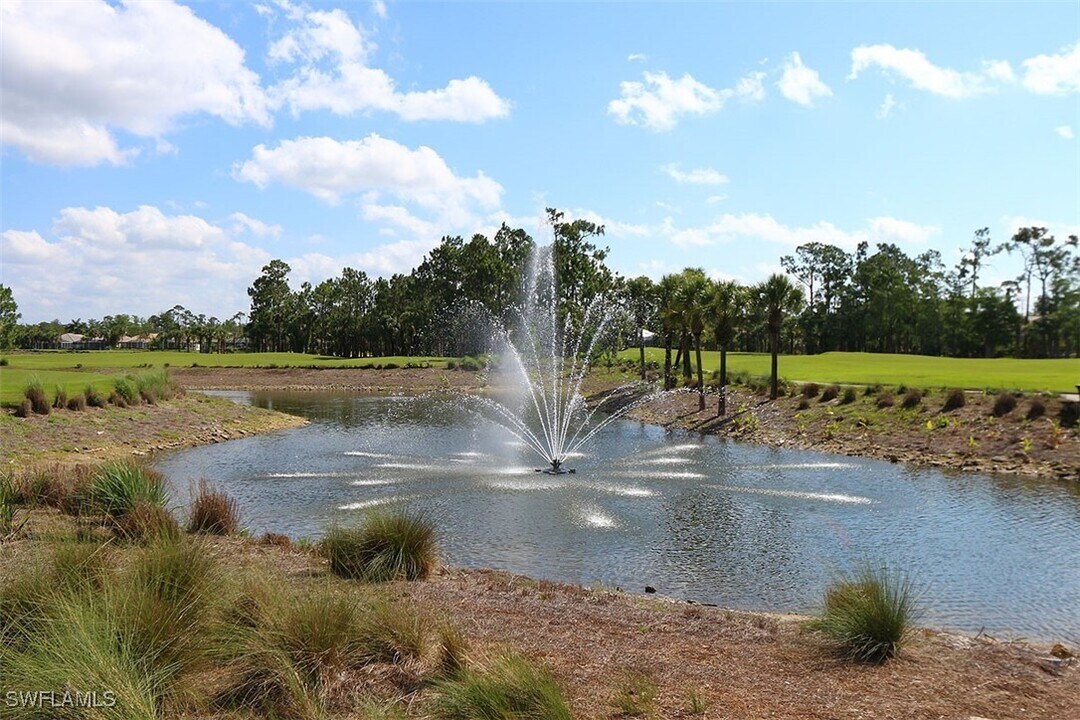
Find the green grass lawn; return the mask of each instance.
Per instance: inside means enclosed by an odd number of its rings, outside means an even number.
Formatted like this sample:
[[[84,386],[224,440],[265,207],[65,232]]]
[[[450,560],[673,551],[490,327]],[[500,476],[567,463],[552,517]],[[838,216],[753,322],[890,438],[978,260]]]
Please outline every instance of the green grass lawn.
[[[149,368],[205,366],[210,367],[310,367],[343,368],[393,364],[403,368],[407,363],[427,363],[436,367],[444,367],[450,358],[435,357],[431,358],[398,356],[354,359],[296,353],[262,353],[206,354],[175,351],[114,350],[75,352],[68,351],[14,352],[2,355],[10,364],[0,367],[0,405],[13,406],[21,401],[25,387],[33,379],[40,380],[51,400],[55,395],[56,386],[62,386],[69,396],[83,392],[89,383],[107,395],[113,388],[113,378]]]
[[[969,389],[1008,389],[1029,391],[1074,392],[1080,380],[1080,359],[946,358],[912,355],[831,352],[812,356],[779,356],[779,375],[790,381],[811,381],[821,383],[904,385],[927,388],[954,387]],[[754,375],[767,376],[770,372],[770,358],[769,354],[728,353],[729,373],[744,371]],[[702,361],[706,374],[719,368],[719,352],[703,351]],[[646,348],[646,359],[663,364],[664,354],[663,348]],[[637,350],[625,350],[619,358],[637,360],[639,355]]]

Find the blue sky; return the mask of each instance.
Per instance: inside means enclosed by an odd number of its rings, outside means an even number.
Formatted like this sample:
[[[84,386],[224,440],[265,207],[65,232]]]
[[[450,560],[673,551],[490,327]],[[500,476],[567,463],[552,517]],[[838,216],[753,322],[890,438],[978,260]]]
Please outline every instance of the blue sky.
[[[758,282],[802,242],[895,242],[911,254],[937,248],[952,266],[978,227],[1003,242],[1021,225],[1045,225],[1058,236],[1080,233],[1080,7],[1075,3],[865,4],[272,2],[5,2],[0,7],[2,42],[2,283],[12,287],[25,321],[156,313],[177,304],[222,318],[247,308],[246,290],[263,264],[276,257],[290,262],[294,284],[336,276],[346,264],[375,275],[409,271],[444,234],[492,233],[503,220],[546,238],[538,223],[545,205],[606,224],[610,266],[627,276],[660,275],[694,264],[715,276]],[[997,256],[985,279],[993,283],[1017,274],[1014,261]]]

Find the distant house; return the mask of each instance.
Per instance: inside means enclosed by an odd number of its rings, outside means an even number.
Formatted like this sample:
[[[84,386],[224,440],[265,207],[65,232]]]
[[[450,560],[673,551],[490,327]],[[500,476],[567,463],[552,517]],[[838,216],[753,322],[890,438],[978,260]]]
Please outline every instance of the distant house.
[[[76,333],[63,333],[59,339],[59,345],[60,349],[75,350],[100,350],[108,348],[107,339],[100,337],[88,337],[84,335]]]
[[[59,345],[60,349],[76,349],[83,341],[85,335],[74,333],[63,333],[59,339]]]
[[[149,349],[154,340],[158,337],[158,333],[145,333],[135,336],[121,336],[117,347],[124,349]]]

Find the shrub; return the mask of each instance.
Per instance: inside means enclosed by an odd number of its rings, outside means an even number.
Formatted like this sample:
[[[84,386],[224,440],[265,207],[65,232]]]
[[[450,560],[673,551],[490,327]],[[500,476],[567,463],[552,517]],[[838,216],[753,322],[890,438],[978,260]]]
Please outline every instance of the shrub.
[[[40,381],[34,379],[29,381],[24,390],[24,398],[30,401],[33,414],[48,415],[50,411],[50,403],[43,387]]]
[[[1017,404],[1015,396],[1007,392],[1001,392],[996,396],[992,411],[993,417],[1002,417],[1013,411]]]
[[[812,398],[818,396],[820,389],[819,385],[816,383],[807,383],[802,386],[802,395],[806,398]]]
[[[1026,419],[1030,421],[1037,419],[1045,415],[1046,409],[1045,403],[1040,398],[1036,397],[1032,399],[1026,414]]]
[[[436,686],[438,694],[436,704],[439,715],[449,720],[477,720],[525,718],[532,720],[570,720],[572,716],[561,687],[549,670],[536,668],[525,659],[515,654],[505,654],[498,657],[484,669],[468,671],[455,678],[439,682]]]
[[[204,480],[200,480],[192,502],[187,528],[187,532],[217,535],[232,535],[239,529],[239,514],[236,501],[223,491],[215,488]]]
[[[895,401],[893,395],[888,392],[884,391],[878,394],[876,404],[879,409],[893,407]]]
[[[131,376],[114,379],[114,393],[124,400],[123,406],[139,404],[141,400],[137,384]],[[120,404],[113,401],[113,404]]]
[[[85,396],[81,394],[73,395],[68,401],[67,406],[68,410],[80,412],[85,410],[87,403]]]
[[[865,568],[852,577],[830,586],[826,591],[823,615],[812,623],[813,627],[839,643],[842,652],[853,659],[869,662],[883,662],[898,653],[910,632],[915,618],[916,604],[912,587],[908,580],[883,568],[879,570]]]
[[[827,402],[833,400],[838,397],[840,390],[836,384],[826,387],[822,393],[820,400],[822,402]]]
[[[922,391],[916,388],[910,388],[905,392],[900,406],[905,409],[914,409],[921,403],[923,395]]]
[[[33,414],[33,404],[29,398],[24,398],[16,408],[14,413],[16,417],[25,418]]]
[[[434,524],[423,515],[404,511],[392,512],[373,510],[368,513],[361,526],[354,528],[332,528],[322,542],[321,550],[329,560],[331,571],[342,577],[377,582],[399,579],[413,580],[427,577],[435,567],[437,550]]]
[[[135,508],[138,503],[142,502],[163,507],[166,500],[165,487],[163,477],[155,471],[141,464],[128,460],[110,462],[98,469],[90,481],[88,489],[90,500],[95,508],[115,519],[121,517]]]
[[[1059,416],[1059,420],[1061,427],[1068,428],[1076,428],[1080,419],[1080,403],[1067,402],[1062,404]]]
[[[56,385],[54,399],[52,406],[55,409],[63,409],[67,407],[68,403],[68,399],[66,391],[61,385]]]
[[[118,535],[129,541],[140,543],[175,542],[180,538],[181,533],[179,525],[172,513],[162,506],[139,500],[131,510],[117,519],[114,529]]]
[[[92,407],[103,408],[107,405],[107,401],[104,395],[91,385],[88,384],[84,392],[86,404]]]
[[[6,358],[0,358],[0,366],[8,366],[10,361]]]
[[[943,411],[947,412],[964,407],[966,404],[966,395],[962,389],[955,388],[948,391],[943,406]]]
[[[855,388],[851,387],[846,387],[844,390],[840,400],[840,404],[843,405],[854,403],[857,398],[857,394]]]

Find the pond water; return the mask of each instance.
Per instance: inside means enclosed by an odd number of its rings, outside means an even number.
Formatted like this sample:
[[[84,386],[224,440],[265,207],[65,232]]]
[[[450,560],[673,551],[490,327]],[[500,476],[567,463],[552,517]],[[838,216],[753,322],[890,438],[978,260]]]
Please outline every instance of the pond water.
[[[244,523],[256,534],[269,531],[316,537],[332,524],[358,521],[369,506],[404,504],[436,519],[445,561],[458,566],[498,568],[535,577],[586,585],[601,584],[641,593],[647,584],[668,596],[736,608],[785,612],[814,612],[825,588],[839,573],[869,562],[903,570],[916,583],[925,611],[920,624],[1007,637],[1080,644],[1080,492],[1075,485],[941,472],[814,452],[771,449],[624,421],[607,426],[570,464],[578,472],[555,477],[533,471],[542,464],[499,427],[446,403],[433,400],[305,393],[217,393],[234,399],[309,417],[309,427],[176,452],[157,460],[181,505],[195,479],[209,478],[238,500]]]

